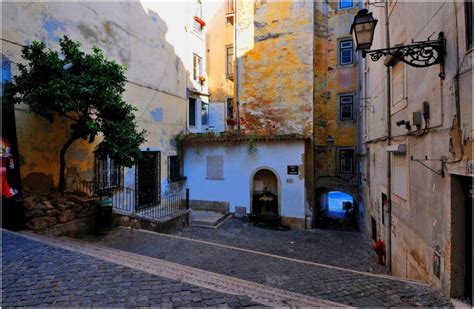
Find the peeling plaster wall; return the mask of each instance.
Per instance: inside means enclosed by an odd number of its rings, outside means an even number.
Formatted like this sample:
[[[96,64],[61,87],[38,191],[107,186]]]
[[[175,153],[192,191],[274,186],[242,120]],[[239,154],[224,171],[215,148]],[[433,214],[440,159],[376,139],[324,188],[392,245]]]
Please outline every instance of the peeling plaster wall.
[[[280,215],[286,217],[304,219],[306,206],[305,199],[304,154],[304,141],[283,141],[285,142],[255,143],[257,151],[254,156],[248,153],[248,147],[247,143],[223,145],[206,145],[195,147],[185,147],[184,166],[185,175],[189,176],[186,183],[190,190],[190,200],[201,200],[227,202],[230,204],[230,211],[235,213],[235,206],[245,207],[247,213],[251,213],[251,191],[252,175],[261,168],[269,168],[275,171],[279,182]],[[206,156],[223,156],[223,179],[206,179],[206,160]],[[287,175],[287,165],[299,165],[300,175]]]
[[[315,22],[314,45],[315,52],[314,67],[314,138],[316,149],[323,148],[329,151],[323,152],[316,151],[315,159],[316,189],[321,188],[344,191],[350,194],[357,200],[356,178],[357,174],[357,161],[355,156],[357,144],[357,109],[359,80],[358,75],[358,64],[357,53],[353,55],[353,64],[345,65],[339,65],[339,40],[350,38],[350,28],[353,17],[358,11],[357,0],[352,8],[339,10],[337,1],[331,2],[323,2],[317,1],[315,5]],[[347,179],[341,180],[339,174],[338,149],[341,147],[354,149],[354,167],[353,174]],[[338,95],[354,94],[353,120],[340,121]],[[334,139],[334,147],[326,148],[326,140],[329,135]]]
[[[128,81],[126,85],[125,99],[139,109],[136,113],[138,127],[148,130],[147,141],[143,147],[158,147],[162,154],[161,167],[162,181],[165,183],[168,176],[167,155],[177,153],[171,141],[175,135],[186,128],[186,112],[187,88],[196,88],[207,93],[207,86],[202,87],[198,82],[192,80],[192,53],[200,53],[205,60],[204,35],[198,36],[191,32],[195,7],[187,2],[121,3],[92,3],[88,2],[74,3],[49,3],[2,3],[3,28],[1,37],[9,41],[3,41],[2,58],[16,64],[20,62],[21,45],[28,45],[34,40],[42,40],[49,46],[56,49],[60,38],[65,34],[74,40],[80,41],[84,50],[88,51],[95,45],[104,50],[107,57],[127,66],[126,76]],[[53,176],[56,185],[58,181],[59,165],[59,150],[66,138],[69,124],[62,120],[49,124],[43,119],[27,113],[27,106],[17,106],[16,111],[19,149],[21,158],[21,173],[23,178],[33,172],[41,172]],[[96,144],[88,144],[83,140],[75,142],[67,153],[67,171],[68,181],[78,179],[93,180],[93,150]],[[17,73],[15,64],[13,65],[13,75]],[[132,177],[126,172],[130,185]],[[175,14],[177,10],[184,14]],[[164,190],[169,186],[163,186]]]
[[[298,133],[312,136],[313,87],[313,2],[293,1],[277,2],[255,1],[239,1],[237,5],[237,27],[238,87],[238,99],[240,103],[240,113],[245,123],[242,127],[243,131],[247,133],[269,134],[280,133]]]
[[[391,69],[392,76],[398,76],[392,80],[392,126],[393,144],[406,144],[407,154],[392,156],[392,174],[398,175],[392,182],[392,270],[395,275],[426,281],[443,291],[446,295],[450,295],[451,287],[458,278],[451,276],[453,256],[458,254],[451,245],[456,233],[462,232],[453,223],[452,214],[460,206],[454,204],[450,197],[452,192],[451,175],[458,174],[473,177],[467,166],[472,160],[472,53],[466,52],[463,2],[398,2],[389,4],[391,45],[408,44],[412,41],[423,41],[431,35],[434,39],[441,30],[446,36],[445,80],[439,79],[440,66],[436,65],[426,68],[416,68],[403,64],[398,64]],[[387,190],[386,159],[386,106],[387,102],[385,69],[382,58],[379,62],[367,61],[368,73],[366,80],[367,86],[365,115],[366,119],[364,130],[366,137],[365,144],[368,150],[364,159],[363,192],[366,203],[365,230],[370,236],[370,217],[376,218],[381,238],[386,239],[385,225],[381,224],[382,209],[381,204],[381,194]],[[417,137],[415,125],[409,131],[403,126],[396,126],[397,121],[410,119],[413,112],[422,110],[423,101],[428,101],[430,107],[429,132]],[[378,21],[372,49],[385,48],[383,8],[370,7]],[[430,158],[436,160],[423,162],[436,171],[441,169],[440,159],[444,156],[448,162],[444,168],[445,176],[437,175],[419,163],[410,160],[411,155],[416,159]],[[433,257],[435,253],[441,255],[441,274],[439,279],[433,272]],[[397,191],[400,185],[405,185],[406,195],[402,197]],[[459,72],[459,93],[456,93],[456,72]],[[401,168],[405,176],[397,174]],[[426,124],[423,119],[421,130]],[[460,106],[455,103],[458,97]]]

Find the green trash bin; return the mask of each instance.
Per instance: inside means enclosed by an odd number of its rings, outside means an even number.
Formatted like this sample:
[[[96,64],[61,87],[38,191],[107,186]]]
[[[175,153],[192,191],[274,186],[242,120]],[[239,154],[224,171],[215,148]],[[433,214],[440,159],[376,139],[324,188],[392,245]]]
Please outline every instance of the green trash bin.
[[[109,229],[112,227],[112,200],[109,196],[107,198],[96,201],[97,205],[96,211],[95,226],[96,233]]]

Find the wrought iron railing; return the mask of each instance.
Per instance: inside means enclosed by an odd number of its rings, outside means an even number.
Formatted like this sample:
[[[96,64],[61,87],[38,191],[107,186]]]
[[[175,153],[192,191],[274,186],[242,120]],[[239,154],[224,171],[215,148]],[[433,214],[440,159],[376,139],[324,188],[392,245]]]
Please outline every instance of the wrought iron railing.
[[[166,196],[162,198],[159,204],[146,207],[136,211],[137,214],[154,219],[160,219],[164,218],[169,217],[177,213],[185,210],[189,208],[189,197],[187,191],[183,192]]]
[[[189,209],[189,189],[183,192],[162,197],[158,203],[137,207],[137,199],[135,189],[123,186],[112,185],[105,183],[82,181],[76,181],[74,184],[74,189],[79,190],[89,195],[95,195],[108,194],[111,196],[113,208],[119,210],[145,217],[157,220],[172,216],[182,211]]]

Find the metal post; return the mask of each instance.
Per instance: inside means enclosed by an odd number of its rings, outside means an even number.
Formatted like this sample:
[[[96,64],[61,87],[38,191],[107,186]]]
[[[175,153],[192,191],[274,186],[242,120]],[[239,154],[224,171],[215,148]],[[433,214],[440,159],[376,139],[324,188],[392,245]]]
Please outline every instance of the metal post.
[[[391,208],[392,204],[391,197],[391,158],[391,154],[386,151],[387,155],[387,212],[386,245],[386,262],[389,274],[391,272]],[[386,82],[387,108],[387,146],[391,146],[391,140],[392,136],[391,131],[391,82],[390,67],[386,67]],[[385,0],[385,20],[386,42],[386,47],[389,48],[390,46],[389,17],[389,5],[388,0]]]
[[[186,205],[185,203],[186,207],[186,211],[187,210],[190,208],[189,199],[189,188],[187,188],[186,191]]]

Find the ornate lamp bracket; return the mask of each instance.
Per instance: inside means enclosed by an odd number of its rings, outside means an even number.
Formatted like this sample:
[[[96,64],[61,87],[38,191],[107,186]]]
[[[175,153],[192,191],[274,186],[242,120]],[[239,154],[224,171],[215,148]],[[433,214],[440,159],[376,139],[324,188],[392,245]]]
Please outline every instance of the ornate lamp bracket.
[[[427,67],[438,64],[441,64],[441,71],[439,75],[440,78],[444,79],[445,75],[444,69],[445,43],[444,33],[440,32],[437,40],[430,40],[419,42],[413,42],[413,44],[407,45],[402,45],[384,49],[362,51],[362,57],[369,55],[374,62],[379,60],[383,56],[391,56],[413,67]]]

